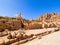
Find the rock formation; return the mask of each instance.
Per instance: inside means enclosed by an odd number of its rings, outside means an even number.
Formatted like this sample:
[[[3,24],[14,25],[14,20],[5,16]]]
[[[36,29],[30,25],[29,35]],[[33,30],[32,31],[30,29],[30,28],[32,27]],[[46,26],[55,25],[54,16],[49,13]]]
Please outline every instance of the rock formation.
[[[26,29],[37,29],[46,28],[55,27],[59,27],[60,29],[60,14],[53,13],[51,14],[45,14],[39,17],[37,18],[39,19],[33,20],[29,20],[22,18],[21,13],[19,13],[17,17],[17,18],[12,17],[14,18],[10,17],[2,17],[1,15],[0,22],[0,31],[2,31],[6,29],[11,30]]]

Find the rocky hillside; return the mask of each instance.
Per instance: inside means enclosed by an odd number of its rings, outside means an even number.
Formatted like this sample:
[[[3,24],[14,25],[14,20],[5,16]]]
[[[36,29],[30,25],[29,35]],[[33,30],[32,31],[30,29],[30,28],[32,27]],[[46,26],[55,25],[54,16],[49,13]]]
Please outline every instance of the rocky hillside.
[[[51,14],[45,14],[37,18],[39,19],[35,20],[28,20],[21,17],[21,12],[20,14],[19,12],[18,17],[14,18],[15,17],[4,17],[0,16],[0,32],[2,30],[9,29],[7,30],[12,30],[25,29],[37,29],[46,28],[55,27],[59,27],[60,29],[60,14],[53,13]]]
[[[39,19],[36,20],[43,21],[43,20],[46,21],[52,21],[52,22],[56,21],[54,22],[59,21],[60,23],[60,14],[53,13],[51,14],[45,14],[37,18]]]

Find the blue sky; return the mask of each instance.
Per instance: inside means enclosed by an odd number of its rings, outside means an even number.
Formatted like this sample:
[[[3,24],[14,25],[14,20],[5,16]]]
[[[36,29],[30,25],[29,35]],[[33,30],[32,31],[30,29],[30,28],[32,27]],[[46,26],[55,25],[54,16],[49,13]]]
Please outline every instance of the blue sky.
[[[60,13],[60,1],[58,0],[0,0],[0,16],[8,16],[13,17],[17,16],[17,15],[20,11],[22,13],[22,17],[27,19],[31,19],[31,18],[35,19],[39,17],[39,16],[47,13],[51,13],[55,12],[56,13]]]

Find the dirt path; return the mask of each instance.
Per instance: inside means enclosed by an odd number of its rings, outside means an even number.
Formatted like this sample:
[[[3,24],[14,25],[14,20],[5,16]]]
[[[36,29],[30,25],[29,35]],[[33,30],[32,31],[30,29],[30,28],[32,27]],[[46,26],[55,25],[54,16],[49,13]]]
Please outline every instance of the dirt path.
[[[45,36],[41,39],[37,39],[37,38],[24,44],[19,44],[22,45],[60,45],[60,31],[56,32],[55,32]]]

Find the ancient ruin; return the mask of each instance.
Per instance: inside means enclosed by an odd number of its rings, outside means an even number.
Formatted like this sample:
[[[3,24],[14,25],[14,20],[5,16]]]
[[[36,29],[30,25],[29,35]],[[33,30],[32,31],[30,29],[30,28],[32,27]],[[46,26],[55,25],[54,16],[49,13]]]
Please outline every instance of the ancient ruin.
[[[31,21],[22,18],[21,13],[18,14],[18,16],[16,18],[10,18],[8,17],[6,18],[6,17],[1,17],[1,19],[0,19],[0,32],[1,30],[8,29],[8,30],[18,30],[18,29],[40,29],[40,28],[48,28],[48,27],[50,28],[50,27],[60,27],[59,25],[60,25],[60,23],[59,23],[60,21],[59,22],[60,18],[59,17],[60,17],[60,14],[55,14],[54,12],[53,14],[46,14],[39,17],[38,17],[38,19],[35,20],[31,20]],[[7,18],[8,18],[8,19]],[[37,26],[38,25],[38,26]]]
[[[53,13],[51,14],[45,14],[39,17],[35,20],[28,20],[23,18],[21,13],[19,13],[17,17],[3,17],[3,15],[0,19],[0,45],[18,45],[23,44],[27,42],[37,38],[40,39],[44,36],[50,34],[54,32],[56,32],[60,30],[59,27],[60,29],[60,14]],[[50,30],[50,28],[51,28],[51,29]],[[37,29],[37,30],[36,31],[36,29]],[[4,39],[3,40],[3,38],[4,38]]]

